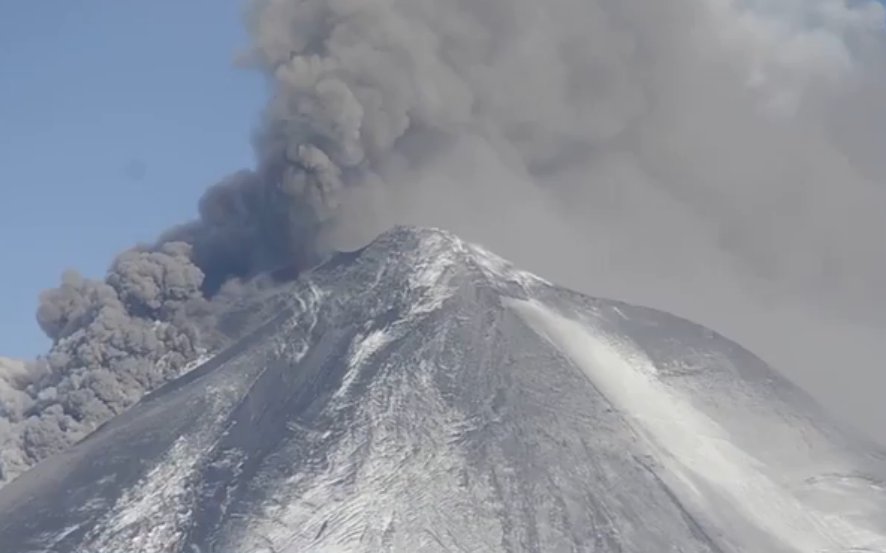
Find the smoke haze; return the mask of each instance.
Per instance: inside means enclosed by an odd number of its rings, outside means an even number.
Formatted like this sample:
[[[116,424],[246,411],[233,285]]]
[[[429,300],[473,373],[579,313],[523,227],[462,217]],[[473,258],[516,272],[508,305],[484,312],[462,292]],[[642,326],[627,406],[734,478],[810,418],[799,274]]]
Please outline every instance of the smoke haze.
[[[203,330],[226,285],[280,266],[309,267],[329,248],[358,245],[393,223],[437,224],[479,241],[528,268],[582,291],[662,308],[708,325],[747,346],[882,440],[886,378],[878,340],[884,328],[886,160],[880,153],[886,132],[884,8],[872,0],[548,0],[257,0],[248,4],[246,22],[253,44],[239,62],[266,75],[273,93],[255,137],[256,164],[210,189],[199,204],[199,219],[163,233],[158,243],[120,254],[102,283],[66,273],[61,287],[44,295],[37,320],[55,344],[48,356],[25,371],[4,368],[0,387],[2,480],[74,441],[163,382],[175,377],[210,341]]]

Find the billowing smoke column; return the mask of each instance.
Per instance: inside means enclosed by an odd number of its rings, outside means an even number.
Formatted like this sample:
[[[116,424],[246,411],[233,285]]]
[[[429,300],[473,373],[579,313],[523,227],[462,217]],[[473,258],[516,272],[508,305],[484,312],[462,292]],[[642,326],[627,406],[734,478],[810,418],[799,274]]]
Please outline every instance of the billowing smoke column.
[[[255,139],[257,168],[232,175],[205,193],[197,220],[165,232],[156,244],[120,254],[102,283],[66,273],[60,288],[45,293],[37,318],[54,343],[49,355],[29,369],[5,367],[0,396],[1,478],[9,478],[41,458],[64,447],[182,371],[211,341],[205,330],[224,284],[285,265],[300,270],[315,264],[329,244],[353,233],[362,238],[392,221],[439,224],[485,242],[523,264],[585,290],[662,307],[718,327],[770,359],[800,365],[810,360],[787,354],[757,330],[774,310],[816,305],[786,319],[807,324],[820,309],[825,320],[883,324],[886,159],[881,154],[886,124],[883,6],[872,0],[669,0],[257,0],[249,4],[247,23],[254,44],[241,61],[268,76],[273,94]],[[796,339],[822,335],[796,325]]]

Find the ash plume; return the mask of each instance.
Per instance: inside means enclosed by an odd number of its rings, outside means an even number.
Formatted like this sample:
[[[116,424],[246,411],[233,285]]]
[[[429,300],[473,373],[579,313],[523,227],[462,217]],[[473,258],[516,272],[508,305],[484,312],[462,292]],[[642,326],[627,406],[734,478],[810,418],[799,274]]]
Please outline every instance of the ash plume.
[[[209,343],[206,328],[224,287],[283,265],[302,270],[315,264],[329,247],[360,242],[392,223],[438,224],[481,241],[528,268],[586,292],[649,304],[709,324],[757,352],[807,387],[843,404],[852,395],[857,421],[880,415],[876,384],[886,385],[877,336],[884,326],[886,163],[879,150],[886,139],[884,8],[874,0],[776,0],[772,2],[705,0],[324,0],[256,0],[248,4],[246,22],[253,44],[239,61],[267,77],[272,94],[255,137],[256,167],[233,175],[206,191],[196,220],[164,232],[156,243],[120,254],[101,283],[67,272],[60,287],[43,295],[37,321],[54,342],[50,353],[0,392],[3,446],[6,478],[77,439],[160,384],[177,376]]]

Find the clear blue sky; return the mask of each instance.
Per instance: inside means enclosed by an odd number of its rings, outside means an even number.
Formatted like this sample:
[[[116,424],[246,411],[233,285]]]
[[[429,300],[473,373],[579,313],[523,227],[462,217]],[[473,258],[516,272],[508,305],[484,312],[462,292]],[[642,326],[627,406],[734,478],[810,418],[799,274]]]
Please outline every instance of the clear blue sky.
[[[55,285],[64,268],[75,268],[90,276],[102,276],[113,254],[139,241],[150,241],[160,230],[194,216],[197,198],[205,187],[230,171],[253,164],[249,137],[264,99],[264,87],[258,75],[232,67],[233,56],[245,43],[239,0],[0,0],[0,233],[0,356],[32,357],[48,347],[33,318],[40,290]]]

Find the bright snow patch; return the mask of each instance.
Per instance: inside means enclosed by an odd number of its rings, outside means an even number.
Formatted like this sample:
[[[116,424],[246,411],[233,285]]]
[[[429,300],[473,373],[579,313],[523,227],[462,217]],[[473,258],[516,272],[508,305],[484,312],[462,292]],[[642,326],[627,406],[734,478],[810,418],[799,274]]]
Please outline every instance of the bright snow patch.
[[[467,246],[473,260],[484,273],[487,277],[517,284],[525,289],[539,285],[551,285],[551,283],[531,273],[516,268],[510,262],[478,245],[471,244]]]
[[[447,270],[452,267],[456,260],[451,245],[452,238],[443,233],[435,233],[422,237],[420,247],[421,256],[409,277],[409,285],[412,290],[421,290],[420,298],[410,308],[407,318],[413,317],[432,312],[440,308],[445,301],[452,295],[452,290],[445,278]]]
[[[344,377],[341,385],[334,395],[334,397],[338,398],[346,395],[359,374],[360,367],[385,345],[391,341],[392,337],[388,331],[377,329],[363,335],[358,335],[355,339],[350,349],[350,357],[348,365],[348,370]]]
[[[362,336],[357,340],[352,348],[352,353],[350,361],[350,367],[356,367],[363,363],[373,354],[380,349],[383,345],[389,341],[389,336],[384,330],[376,329],[364,336]]]
[[[886,551],[886,536],[858,524],[841,508],[824,509],[809,504],[779,483],[768,466],[734,445],[725,430],[686,398],[657,380],[655,367],[647,357],[630,343],[608,336],[585,324],[562,316],[539,302],[510,300],[510,305],[537,333],[566,355],[585,373],[595,386],[627,419],[639,434],[649,441],[658,459],[686,488],[676,492],[688,503],[716,519],[716,505],[726,502],[747,522],[797,553],[831,553],[850,551]],[[717,522],[726,535],[738,525],[722,519]]]

